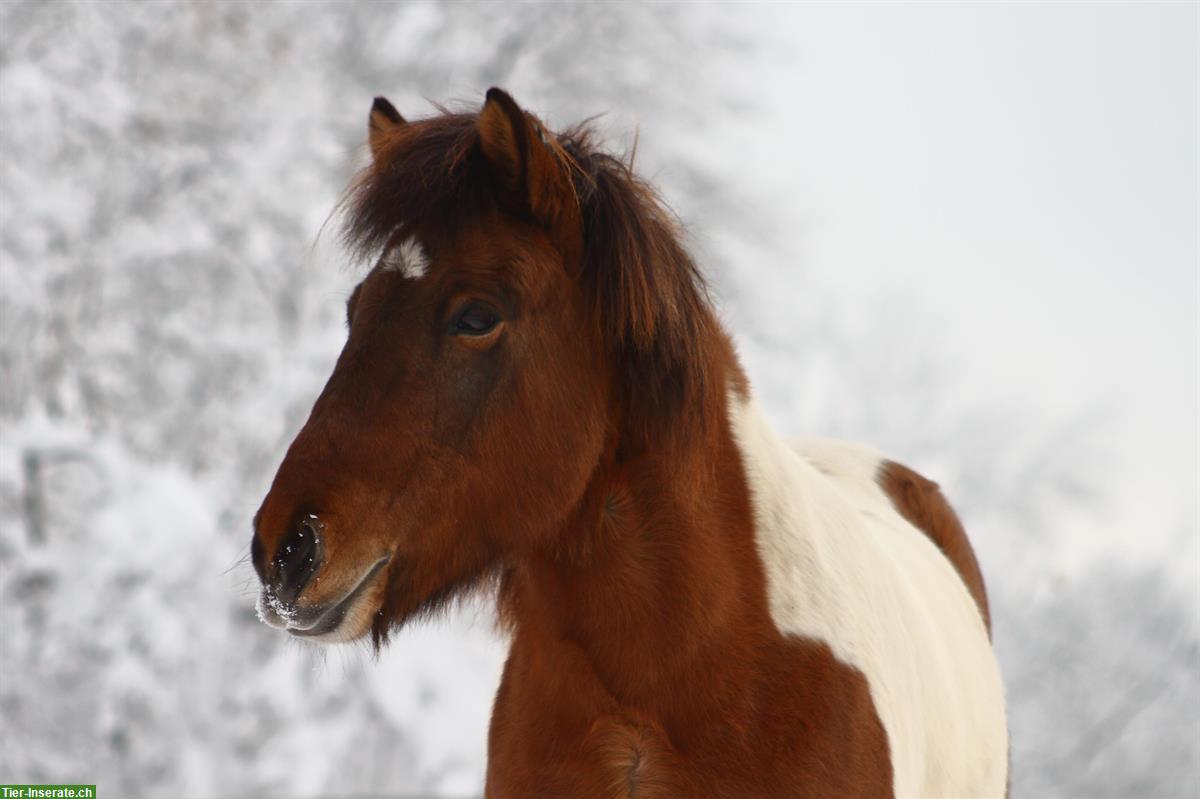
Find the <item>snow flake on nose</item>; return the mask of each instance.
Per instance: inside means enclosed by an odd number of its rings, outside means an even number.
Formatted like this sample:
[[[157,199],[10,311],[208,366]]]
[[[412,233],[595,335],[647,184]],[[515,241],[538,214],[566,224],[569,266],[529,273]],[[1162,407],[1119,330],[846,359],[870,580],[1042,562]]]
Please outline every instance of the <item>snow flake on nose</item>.
[[[285,602],[278,597],[272,586],[266,585],[259,595],[256,604],[256,612],[259,620],[271,627],[282,629],[291,627],[296,617],[296,609],[294,605]]]
[[[406,278],[415,279],[421,278],[427,273],[429,265],[429,259],[422,245],[413,237],[409,237],[390,249],[385,254],[382,261],[384,270],[398,272]]]

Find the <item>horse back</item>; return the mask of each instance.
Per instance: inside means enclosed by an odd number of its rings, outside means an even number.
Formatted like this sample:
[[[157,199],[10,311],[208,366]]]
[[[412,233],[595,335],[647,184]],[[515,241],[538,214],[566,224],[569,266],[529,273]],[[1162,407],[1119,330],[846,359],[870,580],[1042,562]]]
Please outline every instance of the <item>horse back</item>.
[[[936,795],[1004,796],[1007,773],[1007,736],[1001,680],[991,647],[987,599],[979,568],[962,526],[935,484],[868,447],[835,440],[814,438],[788,441],[786,446],[799,460],[773,459],[775,467],[786,474],[775,491],[760,490],[767,513],[760,515],[760,536],[765,536],[764,561],[776,574],[771,583],[779,627],[785,631],[829,641],[836,654],[865,673],[889,739],[897,797]],[[794,563],[790,571],[769,563],[773,560]]]
[[[850,485],[853,490],[872,493],[875,488],[886,497],[892,510],[930,539],[952,565],[977,605],[986,629],[991,633],[990,614],[985,585],[977,559],[959,517],[943,494],[938,484],[904,465],[887,458],[868,447],[832,439],[816,438],[797,438],[789,442],[794,450],[821,472],[836,482]]]
[[[980,567],[959,518],[942,493],[937,483],[929,480],[906,466],[889,460],[882,460],[875,480],[891,500],[897,512],[915,527],[929,537],[955,568],[978,606],[990,636],[991,631],[989,607]]]

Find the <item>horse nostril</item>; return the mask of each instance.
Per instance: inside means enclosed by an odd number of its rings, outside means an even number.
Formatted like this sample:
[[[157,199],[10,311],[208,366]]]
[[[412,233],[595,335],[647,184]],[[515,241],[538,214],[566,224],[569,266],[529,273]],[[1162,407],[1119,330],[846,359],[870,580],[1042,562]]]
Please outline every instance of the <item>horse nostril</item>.
[[[275,593],[279,601],[286,605],[292,605],[320,567],[323,556],[323,524],[314,514],[307,514],[282,541],[272,563],[275,572],[277,586]]]

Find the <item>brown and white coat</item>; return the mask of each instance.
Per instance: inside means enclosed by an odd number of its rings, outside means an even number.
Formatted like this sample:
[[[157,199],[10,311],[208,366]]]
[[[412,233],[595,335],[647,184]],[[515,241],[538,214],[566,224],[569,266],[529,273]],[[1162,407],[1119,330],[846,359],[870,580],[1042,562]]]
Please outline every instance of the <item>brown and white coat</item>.
[[[500,90],[491,90],[482,111],[408,123],[383,99],[369,117],[373,160],[348,197],[350,244],[379,260],[348,302],[349,340],[307,423],[292,445],[255,520],[252,553],[264,586],[260,606],[264,621],[310,640],[341,641],[370,634],[382,646],[388,631],[475,587],[497,584],[501,621],[513,641],[492,716],[487,797],[1001,797],[1007,789],[1007,741],[1002,684],[990,643],[987,601],[980,572],[960,523],[933,483],[864,447],[817,439],[786,442],[774,432],[756,401],[668,212],[628,165],[594,147],[585,129],[554,135]]]

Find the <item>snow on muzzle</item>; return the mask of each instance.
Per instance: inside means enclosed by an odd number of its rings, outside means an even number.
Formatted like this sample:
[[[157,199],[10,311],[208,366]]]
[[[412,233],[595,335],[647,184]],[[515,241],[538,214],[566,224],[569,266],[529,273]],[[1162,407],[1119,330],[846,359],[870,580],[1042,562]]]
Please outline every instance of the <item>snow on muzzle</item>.
[[[294,635],[311,637],[327,635],[338,630],[345,617],[387,564],[389,557],[378,558],[342,598],[331,604],[304,605],[297,601],[324,563],[324,525],[315,514],[307,514],[281,542],[275,556],[268,564],[257,606],[259,618],[271,627],[286,630]]]

